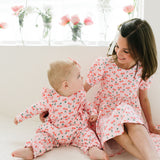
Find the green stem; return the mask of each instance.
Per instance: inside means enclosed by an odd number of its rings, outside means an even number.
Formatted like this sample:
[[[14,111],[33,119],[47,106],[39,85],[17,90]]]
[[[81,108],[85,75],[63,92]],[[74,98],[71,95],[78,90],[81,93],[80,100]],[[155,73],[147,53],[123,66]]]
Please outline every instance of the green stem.
[[[19,27],[20,30],[21,40],[24,47],[24,42],[22,32],[21,27]]]

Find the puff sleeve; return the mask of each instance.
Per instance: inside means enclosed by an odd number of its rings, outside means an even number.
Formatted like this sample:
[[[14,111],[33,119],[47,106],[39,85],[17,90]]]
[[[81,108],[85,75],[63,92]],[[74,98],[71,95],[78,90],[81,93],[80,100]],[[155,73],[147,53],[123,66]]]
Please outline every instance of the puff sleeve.
[[[104,74],[105,63],[105,59],[102,57],[97,59],[96,60],[92,65],[89,70],[89,73],[88,73],[86,81],[89,85],[94,86],[94,85],[99,83],[102,79]]]
[[[152,75],[151,77],[146,80],[147,81],[141,80],[139,88],[140,89],[142,90],[150,88],[150,85],[152,81],[153,77]]]

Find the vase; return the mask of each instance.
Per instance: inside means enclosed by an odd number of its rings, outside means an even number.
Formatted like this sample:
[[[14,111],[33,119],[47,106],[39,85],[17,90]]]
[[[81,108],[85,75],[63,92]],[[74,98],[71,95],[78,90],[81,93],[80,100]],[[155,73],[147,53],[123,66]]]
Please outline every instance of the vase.
[[[107,41],[108,33],[109,24],[110,24],[109,20],[111,12],[112,8],[111,10],[110,0],[99,0],[99,8],[100,14],[99,14],[101,22],[102,30],[103,30],[100,34],[101,37],[102,35],[102,41],[106,41],[105,42]]]
[[[43,42],[49,46],[51,45],[51,34],[52,24],[50,23],[43,23],[43,32],[42,39],[43,37]]]
[[[85,44],[82,39],[82,34],[81,29],[76,28],[72,28],[72,40],[74,44],[72,45],[85,45]]]

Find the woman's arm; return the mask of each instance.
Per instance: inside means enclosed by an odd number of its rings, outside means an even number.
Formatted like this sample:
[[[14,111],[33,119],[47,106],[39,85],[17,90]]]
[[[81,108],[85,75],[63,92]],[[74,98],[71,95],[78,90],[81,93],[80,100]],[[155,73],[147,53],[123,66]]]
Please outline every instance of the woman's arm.
[[[160,131],[156,129],[155,129],[152,117],[150,104],[147,93],[147,89],[142,90],[141,88],[139,91],[139,95],[140,103],[146,119],[148,124],[149,130],[151,133],[160,134]]]

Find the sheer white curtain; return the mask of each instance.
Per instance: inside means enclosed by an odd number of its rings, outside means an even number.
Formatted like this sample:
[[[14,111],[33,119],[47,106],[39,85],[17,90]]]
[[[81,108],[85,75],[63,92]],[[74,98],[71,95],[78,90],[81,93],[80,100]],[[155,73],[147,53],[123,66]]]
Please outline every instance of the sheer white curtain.
[[[0,28],[0,45],[62,45],[74,45],[75,42],[72,41],[72,35],[71,30],[68,24],[64,26],[60,25],[61,19],[62,16],[67,15],[70,17],[73,15],[78,15],[82,24],[85,17],[91,17],[93,21],[93,25],[85,26],[82,27],[81,32],[82,33],[81,38],[84,43],[81,45],[105,45],[111,42],[116,32],[117,26],[124,21],[130,18],[136,17],[143,18],[143,0],[11,0],[1,0],[0,11],[0,24],[4,21],[7,25],[4,29]],[[38,15],[35,11],[31,11],[27,10],[27,14],[23,19],[23,26],[20,31],[18,16],[14,15],[12,7],[19,6],[27,7],[33,9],[37,8],[43,12],[45,8],[50,7],[51,9],[52,18],[50,31],[50,43],[44,43],[43,34],[43,30],[44,26],[43,22],[42,17]],[[124,12],[123,8],[129,5],[135,5],[134,11],[129,15],[128,13]]]

